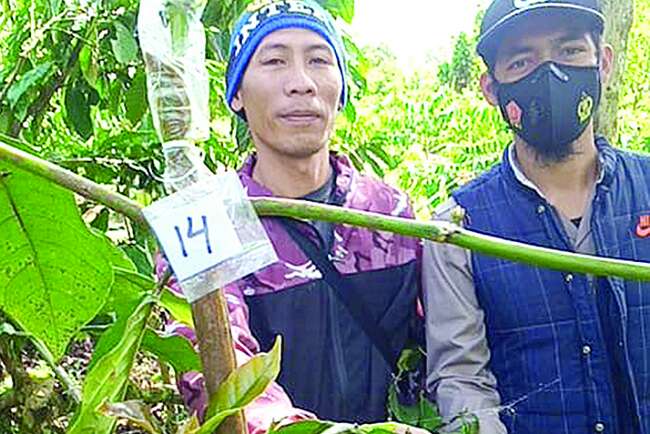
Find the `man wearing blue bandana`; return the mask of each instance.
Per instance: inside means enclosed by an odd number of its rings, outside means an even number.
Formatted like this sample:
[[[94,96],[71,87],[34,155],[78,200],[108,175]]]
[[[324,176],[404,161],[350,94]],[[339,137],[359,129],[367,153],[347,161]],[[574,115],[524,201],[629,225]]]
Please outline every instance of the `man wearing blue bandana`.
[[[326,420],[359,423],[385,421],[387,391],[397,356],[409,339],[412,331],[423,323],[417,320],[418,270],[421,247],[417,239],[318,221],[308,222],[266,217],[261,221],[278,255],[278,262],[225,287],[237,360],[240,364],[260,351],[269,351],[277,335],[283,335],[282,369],[278,380],[245,410],[249,433],[264,433],[274,420],[288,422],[316,416]],[[247,124],[255,150],[238,173],[248,195],[296,198],[402,217],[413,217],[407,195],[378,180],[355,171],[346,157],[328,150],[336,116],[347,102],[346,62],[343,44],[331,16],[319,5],[311,0],[273,0],[253,3],[239,19],[233,31],[226,81],[226,102]],[[199,373],[189,373],[178,384],[188,407],[202,413],[207,400]],[[191,339],[190,329],[181,331]]]
[[[429,244],[425,246],[423,273],[427,314],[428,385],[447,418],[467,409],[479,415],[481,433],[540,434],[650,434],[650,284],[616,278],[600,278],[518,264],[473,253],[452,246]],[[593,118],[613,66],[613,49],[602,41],[604,20],[598,0],[493,0],[483,19],[478,49],[489,70],[481,77],[481,87],[488,102],[499,108],[514,137],[497,166],[462,188],[436,214],[447,219],[457,205],[465,209],[465,226],[472,230],[530,244],[590,254],[640,261],[650,260],[650,158],[615,149],[604,138],[595,136]]]

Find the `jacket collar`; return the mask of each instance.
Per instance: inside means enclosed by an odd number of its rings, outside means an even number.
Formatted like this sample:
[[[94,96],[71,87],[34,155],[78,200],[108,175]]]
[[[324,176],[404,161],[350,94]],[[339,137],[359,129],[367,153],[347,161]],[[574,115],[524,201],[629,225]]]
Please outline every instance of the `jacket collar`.
[[[614,178],[616,167],[616,151],[603,136],[597,136],[595,142],[596,146],[598,150],[600,169],[599,177],[597,183],[599,185],[606,188],[610,186]],[[502,167],[508,180],[531,193],[534,193],[543,198],[544,197],[540,190],[526,177],[519,167],[514,150],[514,144],[510,144],[504,152],[502,159]]]
[[[336,197],[341,199],[345,198],[352,189],[357,176],[357,172],[352,166],[350,160],[345,156],[331,151],[330,156],[330,161],[335,172],[336,180]],[[257,155],[253,153],[246,160],[241,168],[238,172],[240,179],[249,196],[252,197],[270,197],[274,196],[270,190],[253,179],[253,172],[257,159]]]

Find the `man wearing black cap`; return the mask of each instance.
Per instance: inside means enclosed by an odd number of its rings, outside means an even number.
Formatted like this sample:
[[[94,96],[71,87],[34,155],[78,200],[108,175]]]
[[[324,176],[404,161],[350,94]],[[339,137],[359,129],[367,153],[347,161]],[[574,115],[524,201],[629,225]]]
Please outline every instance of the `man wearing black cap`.
[[[473,254],[456,247],[430,243],[425,248],[424,282],[427,308],[428,384],[444,415],[449,417],[466,409],[478,414],[482,433],[541,434],[650,433],[650,284],[557,272]],[[604,20],[597,0],[493,0],[483,20],[478,50],[489,70],[480,78],[485,99],[499,108],[515,136],[499,165],[456,192],[437,214],[447,219],[456,205],[466,209],[465,226],[476,231],[536,245],[624,259],[648,261],[650,257],[650,158],[613,149],[604,138],[595,138],[593,119],[600,99],[602,86],[611,75],[613,54],[611,47],[602,42]]]

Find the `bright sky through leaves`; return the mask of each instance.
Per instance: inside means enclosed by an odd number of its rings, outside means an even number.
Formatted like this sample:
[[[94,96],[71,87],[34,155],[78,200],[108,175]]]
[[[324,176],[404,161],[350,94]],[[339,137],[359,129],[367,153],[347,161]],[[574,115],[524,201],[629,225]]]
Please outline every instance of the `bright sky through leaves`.
[[[375,45],[384,44],[393,50],[406,70],[422,65],[428,54],[436,59],[445,59],[451,52],[453,45],[453,38],[463,31],[468,32],[472,31],[478,9],[487,7],[489,0],[356,0],[356,8],[352,31],[355,38],[362,45],[366,44]]]

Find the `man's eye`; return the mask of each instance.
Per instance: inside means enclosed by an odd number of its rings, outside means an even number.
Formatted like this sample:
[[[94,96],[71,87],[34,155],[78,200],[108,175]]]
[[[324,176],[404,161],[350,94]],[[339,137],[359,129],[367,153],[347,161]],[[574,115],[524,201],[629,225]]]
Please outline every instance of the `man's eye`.
[[[328,59],[324,57],[315,57],[311,59],[311,63],[326,65],[331,64],[331,61]]]
[[[268,65],[272,66],[275,65],[279,65],[283,64],[283,59],[279,58],[270,58],[262,61],[262,65]]]
[[[510,70],[515,71],[523,69],[526,65],[526,60],[524,59],[520,59],[522,60],[517,60],[509,64],[508,68],[506,69]]]
[[[579,54],[584,52],[585,50],[584,48],[580,47],[567,47],[562,50],[563,54],[567,56],[571,56]]]

